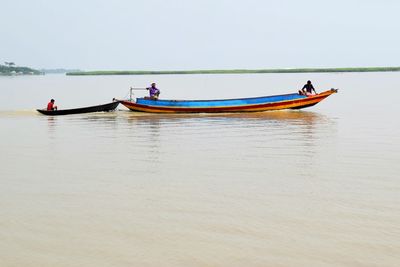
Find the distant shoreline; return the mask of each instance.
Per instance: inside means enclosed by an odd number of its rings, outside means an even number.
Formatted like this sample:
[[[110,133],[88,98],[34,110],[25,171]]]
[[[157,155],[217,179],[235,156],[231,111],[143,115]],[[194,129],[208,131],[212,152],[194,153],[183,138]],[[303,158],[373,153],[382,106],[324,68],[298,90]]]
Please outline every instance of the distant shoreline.
[[[45,74],[40,71],[27,67],[20,66],[16,66],[15,63],[10,62],[8,66],[0,64],[0,76],[8,76],[27,75],[40,75]]]
[[[395,72],[400,71],[400,67],[358,67],[356,68],[309,68],[267,69],[242,69],[220,70],[188,70],[166,71],[87,71],[67,72],[66,75],[76,76],[91,75],[170,75],[193,74],[246,74],[269,73],[333,73],[356,72]]]

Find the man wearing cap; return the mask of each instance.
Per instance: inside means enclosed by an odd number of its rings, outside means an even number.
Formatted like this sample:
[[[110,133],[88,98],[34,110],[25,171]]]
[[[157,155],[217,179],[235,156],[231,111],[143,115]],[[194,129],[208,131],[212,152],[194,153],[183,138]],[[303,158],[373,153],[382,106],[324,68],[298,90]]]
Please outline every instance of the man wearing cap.
[[[158,98],[160,94],[160,90],[156,88],[156,83],[152,83],[151,86],[152,87],[148,87],[145,89],[149,90],[150,98],[155,100],[158,99]]]

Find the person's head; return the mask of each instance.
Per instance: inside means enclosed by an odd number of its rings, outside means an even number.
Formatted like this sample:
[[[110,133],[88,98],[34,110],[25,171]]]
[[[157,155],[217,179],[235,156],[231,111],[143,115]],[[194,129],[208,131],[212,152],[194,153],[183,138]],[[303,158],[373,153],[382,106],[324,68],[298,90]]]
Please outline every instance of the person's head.
[[[53,99],[52,98],[50,102],[53,103],[56,101]]]
[[[156,87],[156,83],[153,82],[151,85],[152,87]]]
[[[309,80],[308,79],[307,84],[311,84],[311,81]]]

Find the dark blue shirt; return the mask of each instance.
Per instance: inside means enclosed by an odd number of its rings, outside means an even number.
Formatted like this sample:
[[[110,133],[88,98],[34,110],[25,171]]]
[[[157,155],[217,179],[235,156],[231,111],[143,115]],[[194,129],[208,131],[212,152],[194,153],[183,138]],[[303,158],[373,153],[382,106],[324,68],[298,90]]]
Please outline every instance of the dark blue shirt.
[[[315,90],[312,84],[311,83],[309,84],[305,84],[302,89],[302,90],[305,89],[307,89],[305,90],[309,93],[312,93],[312,90],[316,91]]]

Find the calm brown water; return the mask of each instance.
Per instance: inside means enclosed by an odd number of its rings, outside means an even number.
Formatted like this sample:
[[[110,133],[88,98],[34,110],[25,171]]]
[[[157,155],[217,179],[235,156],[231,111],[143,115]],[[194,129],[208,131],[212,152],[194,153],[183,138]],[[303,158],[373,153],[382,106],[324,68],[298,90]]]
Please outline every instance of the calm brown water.
[[[360,74],[195,75],[159,76],[68,77],[60,75],[36,77],[0,77],[0,266],[66,266],[354,266],[400,266],[400,104],[400,73],[367,73]],[[142,87],[155,80],[159,84],[163,98],[196,99],[269,95],[295,91],[311,78],[319,91],[335,87],[341,90],[314,107],[301,111],[285,111],[247,114],[189,115],[160,115],[129,112],[122,107],[115,113],[78,115],[49,118],[35,113],[34,108],[43,106],[53,97],[61,108],[104,103],[115,97],[126,97],[130,86]]]

